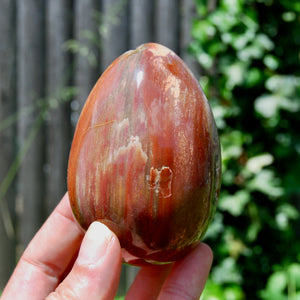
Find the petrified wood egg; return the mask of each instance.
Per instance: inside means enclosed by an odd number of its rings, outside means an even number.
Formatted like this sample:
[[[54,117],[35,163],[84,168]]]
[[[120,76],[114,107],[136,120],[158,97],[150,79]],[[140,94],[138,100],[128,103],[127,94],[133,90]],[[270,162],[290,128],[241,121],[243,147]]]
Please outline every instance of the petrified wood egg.
[[[123,258],[125,262],[134,264],[171,262],[184,256],[203,236],[214,214],[220,187],[220,148],[218,134],[209,104],[198,82],[181,59],[166,47],[153,43],[142,45],[135,50],[124,53],[111,64],[97,82],[90,94],[80,116],[75,133],[70,154],[68,172],[68,187],[71,206],[76,218],[83,228],[87,229],[91,222],[98,220],[108,226],[118,237],[123,250]]]

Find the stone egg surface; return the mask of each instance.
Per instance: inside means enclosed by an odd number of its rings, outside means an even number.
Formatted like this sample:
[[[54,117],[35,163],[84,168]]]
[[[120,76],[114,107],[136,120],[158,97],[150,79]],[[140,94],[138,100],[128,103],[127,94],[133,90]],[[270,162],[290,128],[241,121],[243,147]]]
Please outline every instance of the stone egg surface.
[[[68,172],[68,187],[71,206],[75,217],[85,230],[95,220],[102,222],[115,232],[123,249],[123,258],[125,262],[138,265],[145,263],[165,263],[179,259],[189,251],[203,236],[214,214],[220,187],[221,166],[220,161],[220,148],[218,134],[209,104],[198,82],[181,59],[169,49],[158,44],[151,43],[142,45],[133,51],[128,51],[114,61],[101,76],[91,92],[82,111],[76,129],[70,153]]]

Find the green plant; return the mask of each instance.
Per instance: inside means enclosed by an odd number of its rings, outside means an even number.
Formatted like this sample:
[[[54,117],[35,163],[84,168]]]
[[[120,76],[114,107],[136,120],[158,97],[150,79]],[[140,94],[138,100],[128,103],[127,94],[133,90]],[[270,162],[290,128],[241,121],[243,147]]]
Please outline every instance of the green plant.
[[[299,66],[300,28],[299,24],[300,3],[293,1],[251,0],[226,0],[216,1],[215,7],[211,7],[211,1],[196,0],[197,17],[193,22],[192,33],[193,39],[189,50],[197,59],[202,69],[201,84],[212,105],[221,139],[223,162],[223,178],[218,212],[212,225],[206,236],[206,241],[213,247],[215,254],[215,264],[203,299],[213,299],[213,295],[219,291],[224,295],[229,290],[231,296],[224,299],[266,299],[270,279],[277,271],[275,266],[284,266],[297,263],[296,256],[300,249],[296,228],[299,224],[299,213],[297,209],[300,192],[298,171],[300,167],[300,136],[298,130],[300,103],[300,70]],[[281,291],[287,294],[287,287]],[[297,284],[295,293],[300,290]]]
[[[92,11],[91,16],[95,21],[97,29],[94,31],[88,30],[84,30],[79,32],[79,36],[75,39],[71,39],[64,43],[64,49],[80,56],[87,59],[87,60],[90,65],[95,67],[97,64],[97,56],[93,49],[96,47],[97,49],[101,50],[102,46],[103,39],[110,35],[113,27],[119,25],[120,23],[121,16],[125,9],[128,2],[127,0],[119,0],[111,6],[109,10],[105,13],[96,10]]]
[[[275,266],[274,271],[270,277],[269,277],[265,288],[259,292],[261,299],[266,300],[285,300],[300,299],[300,262],[296,262],[286,265],[288,266]]]
[[[28,106],[9,116],[0,122],[0,133],[23,117],[32,115],[33,119],[35,117],[32,127],[31,127],[25,142],[18,150],[14,159],[4,178],[0,183],[0,212],[2,216],[6,232],[9,237],[13,237],[15,235],[13,222],[12,222],[7,203],[5,200],[5,196],[10,186],[15,178],[24,159],[27,154],[30,147],[37,134],[41,128],[51,109],[56,109],[58,106],[70,101],[77,92],[76,87],[68,86],[70,87],[61,87],[52,95],[43,99],[39,99],[30,106]]]

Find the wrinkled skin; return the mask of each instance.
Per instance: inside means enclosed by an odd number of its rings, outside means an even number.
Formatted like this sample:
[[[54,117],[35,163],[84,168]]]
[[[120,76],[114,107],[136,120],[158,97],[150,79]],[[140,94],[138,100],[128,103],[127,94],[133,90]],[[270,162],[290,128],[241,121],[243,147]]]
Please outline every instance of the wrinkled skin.
[[[219,138],[209,104],[199,84],[182,60],[173,52],[161,45],[151,43],[140,46],[136,50],[126,52],[112,63],[99,79],[88,98],[80,117],[76,130],[70,154],[68,173],[68,185],[71,207],[76,218],[85,230],[95,220],[101,221],[117,234],[123,249],[123,258],[125,262],[138,265],[145,263],[164,263],[179,259],[194,247],[203,236],[214,214],[220,187],[220,178],[221,174]]]

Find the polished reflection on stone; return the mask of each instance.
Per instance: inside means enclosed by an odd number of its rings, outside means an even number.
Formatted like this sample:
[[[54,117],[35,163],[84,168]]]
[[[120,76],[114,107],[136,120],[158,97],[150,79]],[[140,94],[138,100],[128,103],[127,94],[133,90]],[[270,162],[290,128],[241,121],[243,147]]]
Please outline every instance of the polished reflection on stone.
[[[164,263],[173,261],[182,257],[202,238],[213,216],[219,192],[221,171],[219,138],[209,104],[198,82],[181,59],[166,47],[153,43],[142,45],[135,50],[126,52],[112,63],[99,79],[89,96],[80,116],[75,133],[70,154],[68,173],[68,185],[70,200],[74,215],[85,230],[94,219],[101,221],[117,234],[123,249],[123,258],[125,262],[138,265],[149,263]]]

